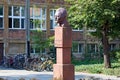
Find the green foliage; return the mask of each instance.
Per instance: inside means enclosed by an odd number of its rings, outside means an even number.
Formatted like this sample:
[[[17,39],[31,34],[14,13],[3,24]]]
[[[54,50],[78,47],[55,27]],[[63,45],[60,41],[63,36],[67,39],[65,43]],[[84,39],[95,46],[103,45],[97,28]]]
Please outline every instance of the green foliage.
[[[100,60],[96,59],[88,59],[86,58],[82,60],[72,60],[72,64],[77,65],[86,65],[95,64],[99,64],[103,63],[103,60],[101,58]]]
[[[51,48],[52,47],[53,49],[54,43],[53,45],[54,41],[53,43],[54,40],[54,36],[52,36],[48,38],[46,42],[47,46],[47,47]]]
[[[120,7],[118,7],[120,4],[120,0],[91,0],[93,1],[89,0],[75,0],[77,1],[71,0],[67,0],[65,1],[72,2],[71,6],[68,9],[68,16],[69,14],[68,18],[71,26],[75,28],[80,28],[85,26],[89,28],[95,29],[96,31],[94,35],[98,37],[102,37],[100,36],[101,34],[102,26],[104,25],[107,20],[109,24],[109,31],[108,29],[110,39],[111,38],[115,38],[113,37],[119,36],[120,31],[119,27],[120,25],[119,21],[120,23]]]
[[[119,76],[120,75],[120,65],[119,62],[114,62],[114,63],[112,63],[112,65],[113,67],[112,68],[109,68],[107,69],[107,68],[103,68],[104,64],[102,62],[101,63],[98,63],[98,60],[95,61],[92,61],[92,60],[87,62],[87,61],[76,61],[77,64],[75,64],[75,71],[77,71],[77,72],[87,72],[87,73],[100,73],[100,74],[106,74],[106,75],[116,75],[116,76]],[[85,63],[82,63],[85,62]],[[93,62],[94,62],[94,65]],[[92,61],[92,62],[91,61]]]
[[[42,21],[37,19],[34,19],[33,21],[35,28],[38,28],[39,30],[39,27]]]
[[[113,75],[120,76],[120,66],[119,62],[116,62],[112,63],[113,67],[108,69],[105,69],[104,67],[103,73],[109,75]]]
[[[120,50],[113,50],[115,51],[111,51],[111,57],[118,60],[119,62],[120,60]]]
[[[46,41],[45,34],[40,30],[32,30],[31,40],[33,44],[33,46],[34,48],[42,50],[43,49],[46,47]]]
[[[40,24],[44,22],[38,19],[34,19],[36,20],[33,20],[33,23],[36,29],[35,30],[31,30],[32,35],[31,36],[32,46],[39,52],[41,52],[46,49],[51,49],[49,48],[53,47],[54,36],[47,38],[46,36],[46,32],[41,30],[40,29]],[[33,7],[36,8],[36,6]]]
[[[94,64],[90,65],[83,65],[75,66],[75,70],[78,71],[82,72],[95,73],[102,73],[102,65],[98,64]]]
[[[54,37],[53,36],[48,38],[46,38],[45,32],[44,32],[40,30],[32,30],[31,40],[33,44],[33,47],[39,50],[42,50],[48,48],[53,47],[53,43]]]
[[[120,37],[120,27],[119,29],[120,23],[120,7],[118,7],[120,4],[120,0],[75,0],[77,1],[71,0],[65,0],[69,2],[73,2],[69,8],[68,9],[68,17],[70,24],[73,28],[80,28],[87,27],[87,29],[93,29],[96,31],[92,32],[91,31],[92,35],[96,36],[101,39],[102,39],[104,52],[104,59],[108,59],[105,61],[107,61],[105,65],[106,68],[111,67],[110,62],[110,58],[105,55],[105,54],[109,55],[109,51],[107,50],[108,48],[109,43],[107,43],[110,39],[114,39]]]

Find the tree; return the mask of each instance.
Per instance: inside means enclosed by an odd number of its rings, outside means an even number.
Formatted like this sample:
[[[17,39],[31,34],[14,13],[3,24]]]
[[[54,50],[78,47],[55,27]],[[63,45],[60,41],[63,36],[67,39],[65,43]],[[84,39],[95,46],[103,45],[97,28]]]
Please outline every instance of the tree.
[[[39,51],[41,51],[48,48],[53,47],[53,43],[54,37],[53,36],[48,38],[46,38],[45,32],[44,32],[41,30],[32,30],[32,33],[31,40],[33,44],[33,47]]]
[[[95,36],[96,36],[101,39],[103,45],[103,49],[104,61],[105,68],[110,68],[111,66],[109,50],[109,40],[111,39],[115,39],[115,38],[120,36],[119,33],[120,35],[120,30],[119,25],[120,27],[120,0],[75,0],[77,1],[71,0],[67,0],[65,1],[72,2],[71,4],[70,2],[70,7],[68,9],[68,16],[69,14],[68,18],[71,26],[77,28],[83,27],[86,26],[86,27],[91,29],[95,29],[95,32],[90,33]]]
[[[31,42],[34,44],[32,44],[34,48],[38,50],[38,51],[42,51],[49,48],[53,47],[54,36],[52,36],[48,38],[46,38],[46,32],[41,30],[40,31],[39,25],[40,27],[40,23],[43,21],[37,20],[33,20],[33,23],[36,29],[35,30],[31,30],[32,35],[31,36]]]

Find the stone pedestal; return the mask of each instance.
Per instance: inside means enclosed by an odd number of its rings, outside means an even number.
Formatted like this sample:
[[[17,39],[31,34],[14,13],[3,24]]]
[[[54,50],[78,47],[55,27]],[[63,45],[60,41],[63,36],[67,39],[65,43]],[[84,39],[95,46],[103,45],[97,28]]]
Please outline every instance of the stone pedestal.
[[[72,40],[72,29],[69,27],[56,27],[55,30],[55,42],[56,52],[57,50],[56,55],[56,64],[53,65],[53,71],[54,75],[53,76],[53,80],[74,80],[74,67],[71,63],[71,54]]]

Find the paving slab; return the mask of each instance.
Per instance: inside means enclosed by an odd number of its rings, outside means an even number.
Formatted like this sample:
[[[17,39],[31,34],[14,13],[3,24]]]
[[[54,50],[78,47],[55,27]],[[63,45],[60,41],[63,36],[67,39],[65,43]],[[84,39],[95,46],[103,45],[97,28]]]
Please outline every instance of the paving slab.
[[[4,78],[6,80],[21,80],[19,79],[24,80],[22,79],[27,80],[52,80],[53,74],[53,72],[49,72],[45,71],[41,72],[32,71],[22,70],[18,70],[10,68],[6,68],[0,67],[0,78]],[[115,76],[111,76],[100,74],[92,74],[79,72],[75,72],[75,80],[120,80],[120,78],[119,78]]]

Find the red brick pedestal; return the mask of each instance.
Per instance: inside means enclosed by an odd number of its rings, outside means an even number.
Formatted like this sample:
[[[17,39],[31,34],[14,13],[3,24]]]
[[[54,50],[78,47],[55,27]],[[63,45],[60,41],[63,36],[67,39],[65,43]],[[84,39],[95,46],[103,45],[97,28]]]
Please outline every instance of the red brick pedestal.
[[[71,64],[71,54],[72,40],[72,29],[69,27],[56,27],[55,30],[55,46],[57,51],[56,53],[56,57],[57,59],[56,64],[53,65],[53,74],[54,72],[53,79],[56,80],[74,80],[74,65]]]

